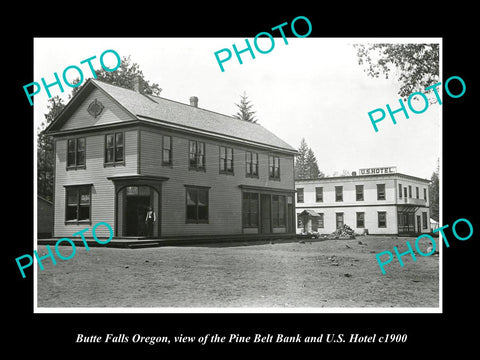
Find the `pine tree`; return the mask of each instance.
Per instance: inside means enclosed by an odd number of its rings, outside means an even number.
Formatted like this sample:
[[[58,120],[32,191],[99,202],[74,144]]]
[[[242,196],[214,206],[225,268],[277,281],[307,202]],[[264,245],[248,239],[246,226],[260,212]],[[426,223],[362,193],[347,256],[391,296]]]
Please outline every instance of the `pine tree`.
[[[258,122],[257,121],[257,120],[254,115],[255,115],[255,111],[251,110],[253,106],[248,99],[245,90],[242,95],[240,100],[240,104],[235,104],[238,108],[238,112],[234,115],[232,116],[238,119],[248,121],[254,123]]]
[[[44,134],[44,130],[63,109],[65,105],[63,101],[60,97],[56,96],[49,99],[48,112],[45,116],[45,120],[38,129],[37,148],[37,194],[51,201],[53,194],[53,179],[54,175],[53,168],[54,163],[53,154],[53,143],[52,139]],[[130,56],[122,58],[121,66],[116,70],[112,72],[108,72],[103,69],[95,70],[98,80],[115,85],[131,89],[134,89],[134,80],[139,76],[142,80],[144,94],[159,95],[162,90],[156,83],[150,84],[144,77],[142,72],[139,68],[139,64],[131,63]],[[85,84],[86,82],[80,86],[72,89],[72,93],[68,96],[70,100]],[[80,80],[76,78],[72,83],[76,83]]]
[[[311,179],[318,178],[320,174],[320,170],[319,170],[317,161],[312,149],[310,148],[309,148],[306,155],[306,159],[305,163],[306,171],[307,178]]]
[[[320,171],[318,165],[317,160],[312,149],[308,147],[308,146],[304,138],[302,138],[298,151],[299,153],[295,160],[295,164],[294,168],[295,172],[295,179],[308,179],[323,178],[324,174]]]

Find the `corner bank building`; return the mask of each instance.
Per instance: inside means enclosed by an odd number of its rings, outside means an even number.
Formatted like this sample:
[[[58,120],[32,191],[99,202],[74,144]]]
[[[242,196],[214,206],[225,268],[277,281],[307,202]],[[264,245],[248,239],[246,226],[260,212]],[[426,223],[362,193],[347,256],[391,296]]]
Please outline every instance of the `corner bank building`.
[[[297,197],[296,201],[297,223],[297,232],[317,232],[321,234],[329,234],[346,224],[359,234],[396,235],[410,235],[430,232],[430,217],[428,191],[430,181],[417,177],[396,172],[396,167],[361,169],[359,175],[353,172],[351,176],[328,177],[308,180],[296,180]]]
[[[138,81],[135,91],[90,79],[48,127],[45,132],[54,138],[55,150],[54,219],[53,237],[67,237],[99,222],[107,222],[114,230],[114,237],[143,237],[146,233],[145,218],[148,207],[154,208],[156,219],[153,228],[153,238],[239,235],[254,238],[295,234],[294,183],[293,167],[296,150],[260,125],[199,108],[197,97],[190,97],[190,105],[142,93]],[[97,237],[109,237],[109,230],[99,227]]]

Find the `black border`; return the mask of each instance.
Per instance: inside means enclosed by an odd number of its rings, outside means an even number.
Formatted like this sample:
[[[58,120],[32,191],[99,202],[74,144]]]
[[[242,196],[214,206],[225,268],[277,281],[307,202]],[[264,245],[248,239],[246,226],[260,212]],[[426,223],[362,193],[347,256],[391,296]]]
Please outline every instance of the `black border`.
[[[478,246],[478,213],[473,210],[479,198],[475,180],[478,164],[475,156],[478,152],[475,129],[478,116],[473,107],[479,85],[474,79],[473,65],[476,55],[474,28],[467,8],[448,8],[439,3],[425,5],[401,3],[383,4],[379,7],[365,3],[351,5],[344,2],[338,9],[318,3],[297,10],[291,3],[264,5],[265,11],[245,3],[212,5],[204,3],[184,4],[181,12],[160,4],[149,11],[144,6],[121,5],[103,8],[98,5],[75,14],[63,7],[56,9],[48,6],[43,21],[31,6],[32,19],[25,13],[17,12],[11,24],[19,24],[20,32],[9,31],[10,56],[3,55],[4,69],[10,77],[4,97],[8,104],[13,97],[15,105],[6,106],[7,114],[3,119],[15,140],[9,141],[4,136],[5,172],[15,188],[9,195],[7,216],[14,221],[4,225],[5,234],[4,241],[8,250],[3,252],[7,283],[4,294],[8,307],[4,307],[7,317],[4,339],[7,347],[18,352],[30,347],[34,353],[55,354],[95,354],[99,351],[115,355],[132,349],[136,354],[150,353],[163,356],[170,352],[217,350],[223,352],[250,350],[254,353],[265,350],[270,354],[290,347],[324,355],[332,353],[339,355],[345,350],[353,350],[358,354],[389,356],[397,349],[407,357],[423,353],[433,355],[448,349],[465,351],[473,348],[476,338],[476,324],[469,321],[476,312],[476,250]],[[445,230],[452,246],[443,249],[443,314],[33,314],[33,281],[31,276],[21,279],[14,258],[22,254],[32,253],[33,219],[32,155],[33,145],[33,110],[25,100],[23,85],[33,81],[33,37],[91,37],[117,37],[143,36],[162,37],[202,37],[206,36],[252,38],[257,34],[300,15],[308,17],[313,27],[311,37],[443,37],[443,84],[448,77],[456,75],[463,78],[468,89],[463,97],[451,100],[443,90],[443,224],[451,224],[459,218],[468,218],[475,229],[473,237],[465,242],[453,240],[450,229]],[[155,346],[132,344],[75,344],[77,333],[102,334],[109,333],[151,335],[193,335],[238,333],[242,335],[275,333],[311,335],[326,333],[341,334],[408,333],[408,341],[404,344],[232,344]],[[133,7],[132,11],[126,11],[125,6]]]

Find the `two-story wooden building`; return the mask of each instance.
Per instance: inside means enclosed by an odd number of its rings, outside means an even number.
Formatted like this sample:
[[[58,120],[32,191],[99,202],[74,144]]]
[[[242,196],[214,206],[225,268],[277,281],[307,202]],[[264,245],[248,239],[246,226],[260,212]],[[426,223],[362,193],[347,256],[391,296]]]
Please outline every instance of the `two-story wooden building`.
[[[321,179],[301,180],[296,180],[296,192],[297,232],[317,232],[321,234],[329,234],[346,224],[357,233],[407,235],[430,232],[430,221],[428,192],[429,180],[397,172],[395,167],[362,169],[353,176],[326,177]]]
[[[145,235],[145,218],[148,206],[157,213],[152,237],[194,237],[200,235],[237,235],[270,236],[274,234],[295,234],[294,191],[293,167],[296,150],[260,125],[199,108],[197,97],[190,97],[190,105],[142,93],[140,86],[131,90],[90,79],[45,131],[54,138],[55,150],[54,225],[53,233],[54,237],[67,237],[99,222],[107,222],[113,229],[116,237],[141,237]],[[107,228],[98,227],[98,236],[109,236]]]

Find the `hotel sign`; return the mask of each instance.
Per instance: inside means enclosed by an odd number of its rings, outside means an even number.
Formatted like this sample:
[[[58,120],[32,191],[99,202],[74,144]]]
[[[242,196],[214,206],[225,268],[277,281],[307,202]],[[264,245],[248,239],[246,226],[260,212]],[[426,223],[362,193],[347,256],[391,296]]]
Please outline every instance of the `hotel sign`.
[[[395,167],[380,167],[378,168],[371,168],[359,169],[359,174],[362,175],[371,175],[386,174],[395,173],[397,172],[397,168]]]

